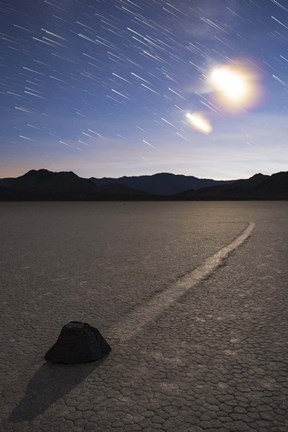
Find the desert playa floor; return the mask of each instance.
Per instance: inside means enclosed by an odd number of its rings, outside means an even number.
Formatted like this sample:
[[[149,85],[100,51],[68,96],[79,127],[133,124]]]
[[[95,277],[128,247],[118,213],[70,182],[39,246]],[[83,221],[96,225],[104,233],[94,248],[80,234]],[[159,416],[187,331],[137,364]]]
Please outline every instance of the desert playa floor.
[[[130,203],[76,203],[0,203],[1,232],[0,237],[1,328],[0,373],[0,430],[4,432],[157,431],[226,432],[288,432],[288,233],[288,202]],[[112,347],[112,352],[100,362],[70,366],[47,364],[43,356],[56,339],[62,326],[72,320],[86,321],[100,330]]]

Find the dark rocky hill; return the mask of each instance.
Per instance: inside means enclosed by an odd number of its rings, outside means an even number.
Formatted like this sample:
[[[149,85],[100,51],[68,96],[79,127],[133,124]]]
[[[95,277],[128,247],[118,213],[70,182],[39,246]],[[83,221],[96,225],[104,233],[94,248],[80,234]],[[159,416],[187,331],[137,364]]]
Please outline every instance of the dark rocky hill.
[[[174,195],[174,199],[185,200],[284,200],[288,200],[288,172],[280,172],[270,176],[261,174],[257,174],[246,180],[239,180],[229,184],[218,185],[214,187],[204,188],[197,191],[193,190]]]
[[[115,185],[99,186],[95,185],[91,180],[82,178],[71,172],[61,172],[57,173],[42,169],[38,170],[32,170],[17,178],[0,179],[0,200],[79,200],[89,200],[138,199],[145,199],[145,193],[132,189],[123,185],[113,184]]]
[[[105,185],[120,184],[151,194],[159,196],[166,196],[171,195],[192,189],[197,190],[206,187],[222,184],[231,183],[230,181],[219,181],[211,179],[200,179],[193,176],[177,175],[169,173],[156,173],[158,174],[135,177],[105,178],[100,179],[92,177],[91,179],[96,185],[100,186]]]

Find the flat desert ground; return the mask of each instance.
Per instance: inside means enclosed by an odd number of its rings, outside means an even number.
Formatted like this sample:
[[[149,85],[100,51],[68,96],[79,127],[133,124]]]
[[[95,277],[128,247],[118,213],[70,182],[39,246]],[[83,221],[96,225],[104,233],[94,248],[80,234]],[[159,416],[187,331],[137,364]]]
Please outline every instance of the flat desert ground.
[[[0,329],[1,348],[0,353],[0,430],[4,432],[160,431],[199,432],[288,432],[288,202],[120,202],[116,203],[74,202],[22,202],[0,203]],[[72,320],[84,321],[99,329],[112,347],[111,353],[101,361],[73,366],[48,364],[43,357],[58,336],[62,326]]]

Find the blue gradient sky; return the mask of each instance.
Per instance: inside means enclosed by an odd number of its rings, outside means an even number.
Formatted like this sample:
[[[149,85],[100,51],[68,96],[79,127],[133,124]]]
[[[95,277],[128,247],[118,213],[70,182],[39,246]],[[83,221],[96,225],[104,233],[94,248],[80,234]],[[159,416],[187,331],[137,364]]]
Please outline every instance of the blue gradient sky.
[[[257,172],[268,174],[287,170],[288,162],[288,0],[278,0],[131,0],[0,0],[1,31],[0,127],[0,177],[18,176],[33,168],[46,168],[54,171],[71,170],[84,177],[95,177],[150,174],[163,171],[219,179],[246,178]],[[207,75],[216,66],[242,60],[256,72],[262,95],[257,104],[238,113],[231,113],[216,104],[213,93],[206,88]],[[197,132],[187,122],[186,113],[200,111],[207,117],[213,126],[212,134],[206,135]]]

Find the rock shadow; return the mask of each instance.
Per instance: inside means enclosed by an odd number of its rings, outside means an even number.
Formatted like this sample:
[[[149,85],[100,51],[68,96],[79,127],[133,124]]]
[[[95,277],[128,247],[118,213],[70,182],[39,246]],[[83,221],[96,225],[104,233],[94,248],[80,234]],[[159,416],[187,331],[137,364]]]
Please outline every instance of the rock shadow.
[[[46,411],[50,406],[63,396],[68,393],[104,362],[107,356],[96,362],[72,365],[55,364],[47,363],[43,364],[30,380],[25,391],[25,395],[19,403],[13,410],[9,417],[8,421],[16,423],[24,421],[31,421],[39,415]]]

